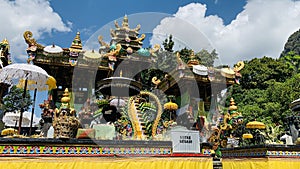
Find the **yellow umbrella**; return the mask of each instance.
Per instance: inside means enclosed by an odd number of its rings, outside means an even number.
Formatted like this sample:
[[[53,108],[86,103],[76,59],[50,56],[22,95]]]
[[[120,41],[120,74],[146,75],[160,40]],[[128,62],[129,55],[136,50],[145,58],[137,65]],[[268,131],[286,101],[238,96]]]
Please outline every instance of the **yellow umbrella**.
[[[56,89],[57,88],[56,84],[56,80],[53,76],[49,76],[49,77],[46,82],[46,83],[48,86],[48,90]]]
[[[169,101],[169,102],[164,104],[164,109],[169,111],[170,115],[170,121],[172,118],[172,113],[178,109],[178,105],[177,104],[172,102],[173,101]]]
[[[55,89],[57,88],[56,83],[56,79],[54,77],[50,76],[49,76],[45,84],[43,85],[39,85],[39,86],[35,84],[41,84],[39,80],[27,80],[27,89],[30,90],[34,90],[36,89],[40,91],[50,90]],[[16,86],[19,88],[24,88],[25,83],[25,79],[20,79],[18,84]]]
[[[253,135],[248,133],[244,134],[243,133],[243,138],[246,139],[252,139],[253,137]]]
[[[170,101],[169,102],[164,104],[164,109],[169,110],[177,110],[178,109],[178,105],[177,104]]]
[[[253,122],[250,122],[246,124],[246,128],[251,129],[265,129],[266,127],[264,123],[256,121],[251,121]]]

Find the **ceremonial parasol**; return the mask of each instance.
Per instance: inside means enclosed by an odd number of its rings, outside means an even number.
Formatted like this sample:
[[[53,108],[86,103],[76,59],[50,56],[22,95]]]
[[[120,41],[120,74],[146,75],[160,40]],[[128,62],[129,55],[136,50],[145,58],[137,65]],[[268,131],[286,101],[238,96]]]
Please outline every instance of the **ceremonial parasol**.
[[[109,77],[111,78],[106,78],[100,81],[99,85],[98,83],[99,88],[98,90],[104,95],[122,97],[128,97],[133,96],[139,94],[142,87],[142,86],[139,82],[129,78],[123,77]]]
[[[100,53],[96,52],[93,50],[91,51],[87,51],[84,53],[84,57],[83,58],[87,60],[90,60],[99,61],[99,60],[101,57]]]
[[[141,83],[132,79],[124,77],[109,77],[111,78],[106,78],[100,81],[98,85],[99,87],[98,91],[102,94],[108,96],[114,96],[118,97],[110,102],[110,106],[109,106],[102,110],[104,119],[108,121],[114,121],[120,117],[121,117],[119,111],[118,113],[119,106],[124,105],[125,105],[125,101],[119,98],[122,97],[130,97],[139,94],[142,87]]]
[[[62,53],[63,51],[64,50],[60,47],[56,45],[52,44],[53,45],[46,46],[44,49],[44,51],[51,54]]]
[[[115,107],[121,106],[122,107],[126,105],[126,104],[125,100],[117,98],[113,99],[108,103],[112,106],[116,106]]]
[[[264,123],[256,121],[251,121],[253,122],[249,122],[246,124],[246,128],[251,129],[265,129],[266,127]]]
[[[49,76],[47,72],[45,70],[38,66],[29,64],[21,63],[14,63],[16,64],[11,64],[3,68],[0,73],[0,82],[3,83],[10,84],[10,85],[18,83],[23,80],[24,82],[24,89],[23,98],[25,98],[27,89],[28,81],[31,82],[28,84],[38,90],[42,90],[49,89],[49,87],[56,87],[56,85],[54,85],[56,82],[54,78]],[[22,106],[21,110],[19,124],[19,133],[20,133],[24,110]],[[31,124],[32,126],[32,121]]]
[[[5,113],[5,114],[2,120],[5,124],[5,126],[14,127],[18,124],[17,123],[20,119],[19,120],[20,116],[20,112],[9,112]],[[30,119],[27,117],[23,117],[22,121],[22,125],[23,127],[31,125],[30,124]]]

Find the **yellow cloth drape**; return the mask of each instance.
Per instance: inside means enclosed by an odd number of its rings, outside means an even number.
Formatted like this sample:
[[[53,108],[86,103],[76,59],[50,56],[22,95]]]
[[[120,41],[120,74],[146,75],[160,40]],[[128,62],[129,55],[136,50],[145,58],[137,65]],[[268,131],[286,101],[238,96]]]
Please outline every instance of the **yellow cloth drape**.
[[[222,161],[223,169],[300,169],[300,159],[298,158],[242,158],[240,159],[222,159]]]
[[[0,166],[5,166],[5,169],[33,169],[31,168],[38,169],[87,169],[91,168],[104,169],[158,169],[206,169],[213,168],[212,159],[210,158],[186,158],[152,157],[141,157],[125,158],[110,157],[112,158],[98,157],[100,158],[95,157],[91,158],[87,157],[83,158],[77,157],[56,157],[58,158],[50,157],[23,158],[13,157],[0,157]]]

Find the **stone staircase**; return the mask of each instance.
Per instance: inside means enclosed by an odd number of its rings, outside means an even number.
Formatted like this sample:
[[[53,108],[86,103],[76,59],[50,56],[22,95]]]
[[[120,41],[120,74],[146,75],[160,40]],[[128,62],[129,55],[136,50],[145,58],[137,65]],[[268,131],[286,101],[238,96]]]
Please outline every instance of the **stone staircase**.
[[[144,137],[145,130],[146,128],[145,123],[143,119],[143,115],[144,111],[143,113],[140,109],[140,104],[142,103],[140,99],[138,98],[136,99],[135,99],[134,103],[136,108],[136,112],[137,118],[139,122],[139,123],[142,133],[141,133]]]
[[[222,163],[221,159],[217,158],[213,158],[213,169],[222,169]]]

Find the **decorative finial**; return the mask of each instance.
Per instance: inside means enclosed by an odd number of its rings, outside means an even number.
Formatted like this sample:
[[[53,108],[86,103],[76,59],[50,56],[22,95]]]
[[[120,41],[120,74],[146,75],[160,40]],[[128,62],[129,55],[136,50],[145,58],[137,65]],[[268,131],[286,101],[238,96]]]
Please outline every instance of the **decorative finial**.
[[[120,28],[119,27],[118,23],[115,19],[114,23],[116,28]]]
[[[199,65],[200,63],[199,62],[196,58],[194,51],[192,49],[190,56],[189,57],[189,61],[187,63],[188,66],[190,67],[194,65]]]
[[[190,59],[194,59],[195,58],[195,54],[193,50],[191,52]]]
[[[0,43],[0,44],[5,45],[7,50],[9,51],[10,50],[10,46],[8,41],[5,37]]]
[[[9,43],[7,39],[8,38],[4,38],[1,43],[2,44],[9,45]]]
[[[61,102],[64,103],[69,103],[70,100],[68,88],[66,88],[64,92],[62,99],[61,97]]]
[[[128,22],[128,18],[126,14],[123,19],[122,26],[123,27],[124,27],[128,28],[129,26]]]
[[[237,110],[237,105],[236,107],[233,97],[232,99],[231,97],[230,102],[229,110]]]

